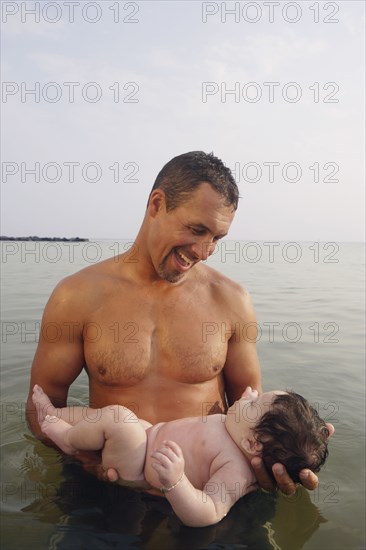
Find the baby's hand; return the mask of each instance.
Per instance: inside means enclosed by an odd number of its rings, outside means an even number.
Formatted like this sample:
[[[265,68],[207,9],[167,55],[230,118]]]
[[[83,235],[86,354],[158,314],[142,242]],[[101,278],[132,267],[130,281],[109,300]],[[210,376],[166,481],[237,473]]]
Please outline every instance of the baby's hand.
[[[174,485],[182,476],[184,472],[184,460],[183,453],[179,445],[173,441],[165,440],[162,447],[154,451],[151,456],[156,462],[152,462],[152,466],[158,473],[160,482],[164,488],[168,488]]]

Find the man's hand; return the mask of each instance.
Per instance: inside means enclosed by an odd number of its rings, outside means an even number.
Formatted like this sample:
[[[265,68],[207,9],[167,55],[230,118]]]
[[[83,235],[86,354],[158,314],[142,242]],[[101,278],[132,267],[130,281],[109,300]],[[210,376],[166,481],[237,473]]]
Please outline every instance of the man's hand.
[[[294,494],[296,490],[296,485],[289,476],[284,466],[279,463],[275,463],[272,468],[272,471],[277,483],[279,490],[286,495],[290,496]],[[257,456],[252,459],[251,463],[255,473],[258,482],[261,488],[272,493],[276,488],[272,480],[268,474],[261,458]],[[318,485],[318,478],[312,471],[303,469],[299,474],[304,487],[309,490],[314,490]]]
[[[289,476],[285,468],[282,464],[277,463],[272,466],[272,471],[277,483],[279,490],[285,495],[290,496],[294,494],[296,490],[296,485]],[[259,484],[262,489],[272,492],[276,489],[275,485],[266,470],[264,463],[260,457],[257,456],[252,459],[251,464],[255,472],[256,477]],[[309,490],[315,490],[318,485],[318,477],[311,471],[307,469],[302,469],[299,475],[303,486]],[[326,426],[329,432],[329,438],[333,435],[335,430],[332,424],[327,423]]]
[[[113,482],[118,481],[119,477],[117,471],[114,469],[110,468],[106,470],[103,467],[101,463],[98,464],[90,465],[83,464],[84,470],[93,475],[97,477],[100,481]]]
[[[101,458],[100,453],[91,451],[80,451],[74,455],[74,458],[81,462],[84,470],[89,473],[95,476],[100,480],[110,482],[115,482],[119,479],[118,472],[112,468],[104,469],[101,463]]]

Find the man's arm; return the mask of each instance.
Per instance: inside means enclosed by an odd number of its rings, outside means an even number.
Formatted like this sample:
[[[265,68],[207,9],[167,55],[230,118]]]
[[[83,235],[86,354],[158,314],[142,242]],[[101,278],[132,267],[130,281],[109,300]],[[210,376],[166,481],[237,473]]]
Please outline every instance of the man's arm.
[[[29,392],[26,411],[29,427],[37,437],[44,439],[38,423],[36,411],[31,398],[34,385],[38,383],[49,396],[53,404],[58,407],[66,407],[68,388],[81,372],[84,364],[83,341],[82,332],[83,334],[82,308],[73,286],[72,277],[61,282],[53,292],[47,304],[43,315],[38,345],[32,366]]]
[[[45,437],[39,426],[36,410],[32,400],[33,387],[36,383],[46,392],[53,404],[57,407],[66,407],[69,387],[81,372],[84,366],[83,330],[85,309],[84,302],[86,294],[85,283],[82,279],[72,276],[61,281],[52,294],[47,304],[43,315],[38,346],[32,365],[29,391],[26,408],[27,421],[32,432],[46,444],[54,446],[53,442]],[[108,481],[115,481],[119,478],[116,470],[112,469],[104,472],[99,454],[85,451],[78,453],[77,458],[82,463],[85,470],[103,480]]]
[[[260,366],[256,348],[257,330],[257,322],[254,309],[250,295],[245,289],[240,288],[234,292],[233,302],[231,305],[234,316],[232,321],[234,332],[229,340],[226,360],[224,368],[225,388],[229,406],[233,404],[236,400],[240,398],[246,387],[250,386],[260,392],[262,391]]]
[[[236,313],[237,319],[234,324],[235,331],[229,340],[227,358],[224,369],[226,395],[230,405],[241,396],[246,387],[250,386],[261,392],[261,375],[259,361],[256,350],[257,322],[253,305],[249,293],[243,289],[235,297],[235,304],[232,309]],[[284,494],[291,495],[296,491],[296,485],[290,477],[282,464],[275,464],[272,469],[275,478],[279,488]],[[262,489],[273,491],[275,487],[272,480],[268,474],[263,462],[258,456],[251,460],[259,484]],[[301,470],[300,476],[303,486],[310,491],[318,487],[318,478],[311,470]],[[332,436],[334,427],[330,432]]]

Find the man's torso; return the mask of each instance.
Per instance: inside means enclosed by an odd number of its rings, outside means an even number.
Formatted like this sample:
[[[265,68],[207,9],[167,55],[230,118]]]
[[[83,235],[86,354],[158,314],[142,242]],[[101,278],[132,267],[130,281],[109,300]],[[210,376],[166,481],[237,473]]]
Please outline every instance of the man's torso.
[[[106,261],[76,275],[86,278],[86,293],[84,319],[84,349],[85,365],[90,381],[90,405],[95,408],[115,403],[124,404],[134,411],[136,415],[154,423],[159,420],[169,420],[185,416],[188,411],[195,415],[224,412],[225,407],[223,372],[232,323],[224,298],[225,278],[205,266],[200,265],[190,279],[179,285],[140,285],[130,278],[123,265],[123,257],[119,257],[121,262]]]

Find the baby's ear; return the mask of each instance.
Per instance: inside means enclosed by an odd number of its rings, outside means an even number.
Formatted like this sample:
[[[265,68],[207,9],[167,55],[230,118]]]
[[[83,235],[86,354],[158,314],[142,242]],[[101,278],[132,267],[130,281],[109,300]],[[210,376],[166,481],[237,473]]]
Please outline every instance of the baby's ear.
[[[241,443],[242,448],[249,454],[253,456],[260,455],[261,455],[262,450],[263,446],[258,440],[253,437],[251,438],[247,438],[242,440]]]

